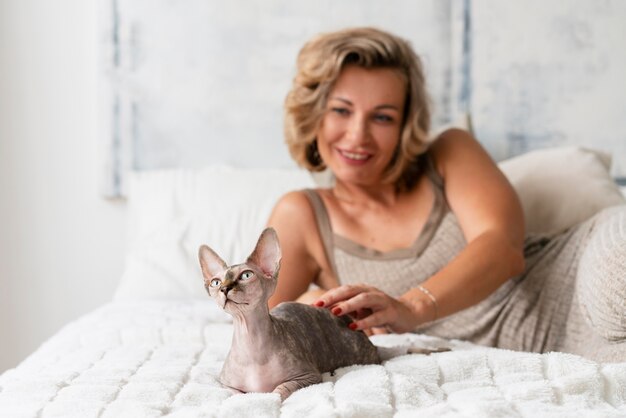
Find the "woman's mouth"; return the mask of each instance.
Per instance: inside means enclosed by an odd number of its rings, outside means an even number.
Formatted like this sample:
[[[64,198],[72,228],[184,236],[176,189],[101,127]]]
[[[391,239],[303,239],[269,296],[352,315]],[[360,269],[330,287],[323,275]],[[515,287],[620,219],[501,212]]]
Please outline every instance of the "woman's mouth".
[[[363,164],[369,160],[372,156],[372,154],[364,152],[352,151],[337,149],[339,154],[345,162],[354,165],[359,165]]]

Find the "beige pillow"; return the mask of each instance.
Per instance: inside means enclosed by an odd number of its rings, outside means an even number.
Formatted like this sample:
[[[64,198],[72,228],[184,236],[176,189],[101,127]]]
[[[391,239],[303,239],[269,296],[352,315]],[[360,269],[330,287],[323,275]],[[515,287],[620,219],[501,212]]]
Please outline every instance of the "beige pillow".
[[[611,156],[599,151],[572,146],[532,151],[502,162],[498,165],[514,186],[520,198],[525,216],[527,233],[548,234],[558,233],[590,217],[597,212],[606,207],[625,203],[625,198],[610,174]]]

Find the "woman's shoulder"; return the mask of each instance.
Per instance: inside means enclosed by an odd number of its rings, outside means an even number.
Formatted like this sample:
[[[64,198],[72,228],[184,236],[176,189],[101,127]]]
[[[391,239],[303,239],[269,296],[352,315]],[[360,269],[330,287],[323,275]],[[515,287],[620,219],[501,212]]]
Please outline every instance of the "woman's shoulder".
[[[274,208],[289,213],[296,212],[300,213],[303,211],[312,210],[312,200],[318,198],[325,193],[325,189],[315,189],[310,188],[306,189],[302,189],[290,191],[281,196],[277,202]]]
[[[310,197],[317,190],[309,189],[289,191],[281,197],[276,203],[268,221],[268,226],[274,227],[278,234],[280,242],[284,245],[283,257],[292,261],[285,264],[300,265],[306,260],[313,264],[306,264],[318,273],[319,268],[329,270],[328,263],[325,259],[324,249],[319,230],[316,212]]]
[[[463,155],[468,156],[477,153],[484,153],[484,151],[479,143],[470,132],[459,128],[450,128],[438,134],[430,145],[428,151],[432,164],[441,177],[445,179],[446,173],[446,168],[450,163]]]
[[[296,226],[301,229],[310,226],[315,226],[315,215],[314,200],[319,198],[320,193],[324,193],[323,189],[302,189],[288,192],[279,198],[273,209],[270,219],[270,223],[274,223],[278,222],[282,224],[286,224],[292,226]]]
[[[288,215],[296,213],[301,213],[310,209],[310,198],[308,197],[311,189],[302,189],[300,190],[296,190],[290,191],[280,197],[274,207],[274,212]]]
[[[433,157],[440,157],[441,155],[461,147],[468,147],[478,143],[478,142],[471,133],[466,130],[458,128],[451,128],[443,131],[434,138],[429,147],[429,151]]]

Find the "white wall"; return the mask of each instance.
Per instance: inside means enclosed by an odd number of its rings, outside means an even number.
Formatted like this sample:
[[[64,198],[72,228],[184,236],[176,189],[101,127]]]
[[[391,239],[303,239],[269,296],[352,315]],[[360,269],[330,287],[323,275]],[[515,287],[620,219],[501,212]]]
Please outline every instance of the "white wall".
[[[123,202],[108,202],[98,195],[100,160],[97,137],[97,27],[96,0],[61,0],[52,2],[32,0],[0,0],[0,372],[15,365],[64,324],[110,300],[122,270],[124,243],[125,209]]]

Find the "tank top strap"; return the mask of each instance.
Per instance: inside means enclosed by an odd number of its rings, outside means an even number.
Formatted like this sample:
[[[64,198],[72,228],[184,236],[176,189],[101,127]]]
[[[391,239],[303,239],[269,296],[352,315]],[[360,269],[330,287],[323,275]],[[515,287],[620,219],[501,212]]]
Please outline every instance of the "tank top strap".
[[[334,250],[334,235],[327,210],[319,194],[313,189],[304,189],[303,192],[308,199],[314,212],[318,229],[327,259],[334,275],[336,275],[337,271],[335,263]]]

